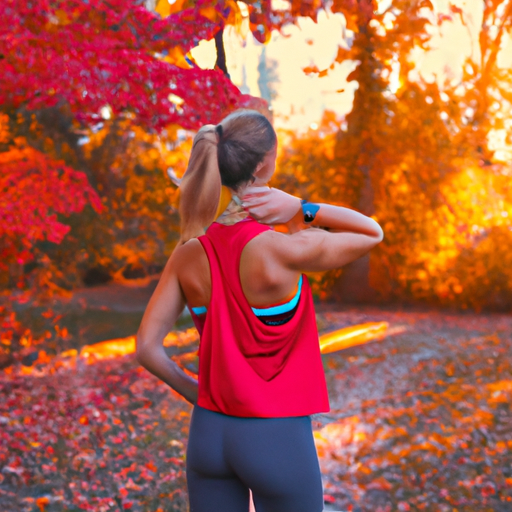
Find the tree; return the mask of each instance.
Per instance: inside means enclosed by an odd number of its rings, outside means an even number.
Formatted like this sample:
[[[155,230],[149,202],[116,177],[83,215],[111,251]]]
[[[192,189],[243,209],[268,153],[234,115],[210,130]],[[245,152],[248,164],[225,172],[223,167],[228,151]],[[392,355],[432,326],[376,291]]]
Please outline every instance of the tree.
[[[406,67],[401,66],[399,81],[404,85],[396,91],[397,102],[392,105],[388,136],[394,150],[383,152],[374,172],[376,188],[380,197],[376,197],[376,215],[385,221],[386,241],[374,256],[370,279],[384,299],[397,298],[471,307],[509,308],[512,291],[512,279],[506,257],[496,257],[512,246],[512,233],[506,228],[508,216],[512,213],[512,198],[508,181],[509,166],[495,159],[490,143],[490,136],[493,130],[503,127],[507,117],[511,122],[509,94],[511,79],[510,70],[500,69],[497,65],[504,30],[511,27],[512,11],[509,1],[485,2],[478,41],[479,65],[475,61],[475,55],[470,55],[462,70],[460,82],[449,81],[428,83],[423,80],[412,80]],[[450,16],[440,15],[437,24],[449,22],[456,16],[465,21],[465,13],[452,5]]]
[[[80,212],[89,203],[99,213],[101,207],[97,190],[88,183],[91,173],[84,166],[79,140],[83,132],[104,122],[105,115],[129,119],[132,124],[156,131],[174,123],[192,129],[208,122],[215,122],[230,110],[251,99],[243,96],[220,70],[201,70],[186,58],[187,52],[201,40],[213,38],[220,26],[204,15],[205,2],[163,18],[147,10],[138,2],[94,0],[87,2],[75,0],[22,3],[7,0],[0,23],[0,69],[3,79],[0,85],[0,108],[3,133],[0,156],[2,203],[0,209],[0,235],[3,241],[1,261],[4,267],[27,263],[32,257],[34,244],[44,240],[59,244],[70,228],[62,223],[62,216]],[[36,131],[44,128],[48,119],[65,123],[64,153],[75,152],[74,165],[86,173],[76,171],[60,158],[51,158],[48,153],[63,153],[63,146],[52,147],[52,139],[38,139]]]
[[[0,264],[0,269],[8,269],[14,263],[21,265],[32,259],[32,247],[37,241],[46,240],[58,244],[69,231],[70,227],[59,221],[57,215],[68,215],[82,211],[86,204],[91,204],[96,211],[101,211],[101,203],[98,196],[89,184],[85,174],[68,166],[61,160],[56,160],[27,145],[25,140],[20,137],[10,141],[8,137],[8,118],[3,114],[0,118],[0,128],[3,136],[0,145],[8,144],[8,150],[0,153],[0,238],[2,242]],[[14,271],[13,276],[19,274]]]
[[[482,18],[478,39],[478,52],[467,57],[462,78],[458,87],[451,88],[454,97],[464,102],[465,109],[459,122],[462,131],[461,140],[465,138],[465,143],[475,149],[484,163],[492,161],[494,155],[488,143],[489,135],[492,130],[505,128],[505,120],[508,114],[509,120],[512,104],[512,95],[510,91],[510,85],[512,78],[512,70],[500,68],[498,64],[499,53],[503,50],[504,37],[512,35],[512,0],[484,0]],[[452,16],[458,16],[469,31],[471,23],[462,9],[451,6]],[[512,143],[512,136],[509,132],[507,139],[508,144]]]
[[[219,27],[201,13],[200,5],[173,14],[163,19],[147,10],[136,1],[73,0],[30,3],[20,3],[9,0],[4,8],[0,30],[3,35],[0,49],[2,56],[2,84],[1,105],[4,111],[18,109],[23,106],[31,110],[63,103],[67,103],[80,121],[101,122],[101,108],[109,105],[114,115],[128,112],[142,125],[157,128],[173,123],[189,128],[196,128],[201,121],[206,122],[236,104],[239,94],[235,87],[219,71],[203,70],[187,63],[185,55],[202,39],[212,39]]]
[[[400,67],[400,73],[406,76],[412,65],[409,61],[411,52],[417,45],[424,46],[429,38],[425,28],[429,22],[423,1],[396,1],[382,12],[378,12],[376,2],[361,0],[341,0],[333,2],[332,11],[344,14],[347,28],[355,33],[350,48],[340,47],[334,63],[329,68],[334,69],[335,62],[354,61],[358,64],[349,75],[346,81],[357,81],[358,87],[355,92],[352,110],[346,117],[346,129],[338,132],[334,155],[339,171],[332,179],[332,192],[328,197],[335,201],[344,202],[368,215],[375,214],[374,191],[380,172],[376,167],[379,155],[390,147],[386,128],[390,120],[391,107],[395,99],[389,88],[391,77],[396,67]],[[340,300],[355,301],[368,301],[374,299],[376,293],[369,283],[369,255],[346,267],[343,272],[332,273],[335,298]],[[305,70],[323,76],[329,71],[312,67]],[[389,17],[393,19],[392,28],[386,28]]]
[[[337,60],[356,60],[356,69],[348,78],[358,81],[352,112],[343,120],[324,119],[320,135],[310,133],[302,138],[294,138],[285,158],[292,155],[295,169],[299,169],[298,186],[322,192],[329,200],[358,208],[368,214],[374,214],[384,227],[385,239],[367,260],[346,269],[340,277],[335,273],[321,285],[321,292],[340,299],[423,301],[477,308],[510,308],[512,297],[512,276],[507,254],[512,245],[512,234],[507,224],[512,213],[512,197],[509,182],[510,166],[495,159],[489,140],[492,131],[512,124],[510,112],[510,71],[497,67],[500,44],[500,27],[509,27],[509,1],[486,3],[480,38],[480,65],[471,57],[464,67],[461,83],[427,82],[414,73],[413,49],[428,49],[429,34],[436,26],[450,21],[450,16],[433,14],[430,2],[395,2],[386,10],[363,17],[360,11],[347,19],[355,32],[352,47],[340,49]],[[326,73],[330,70],[309,68],[307,72]],[[451,16],[460,16],[460,10],[452,7]]]

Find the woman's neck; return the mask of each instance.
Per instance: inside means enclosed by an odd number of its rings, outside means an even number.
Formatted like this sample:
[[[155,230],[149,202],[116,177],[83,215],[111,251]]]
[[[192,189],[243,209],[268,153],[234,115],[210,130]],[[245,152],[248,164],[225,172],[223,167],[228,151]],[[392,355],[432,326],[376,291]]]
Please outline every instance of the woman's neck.
[[[233,192],[231,201],[226,208],[216,220],[219,223],[225,225],[232,225],[238,222],[247,218],[248,214],[241,205],[241,201],[239,197]]]

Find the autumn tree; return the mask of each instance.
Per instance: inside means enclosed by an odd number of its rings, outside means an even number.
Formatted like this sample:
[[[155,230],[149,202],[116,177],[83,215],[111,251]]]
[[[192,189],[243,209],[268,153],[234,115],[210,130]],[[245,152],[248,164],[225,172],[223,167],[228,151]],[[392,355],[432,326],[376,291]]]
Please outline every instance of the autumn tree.
[[[376,2],[363,0],[357,1],[340,0],[332,3],[331,11],[344,14],[347,29],[353,32],[353,40],[342,42],[335,60],[329,69],[321,70],[313,66],[305,69],[306,73],[315,73],[323,76],[339,62],[354,61],[357,67],[347,76],[347,81],[356,81],[358,86],[355,92],[352,111],[346,116],[346,129],[338,129],[327,176],[320,174],[316,182],[326,180],[331,187],[324,198],[359,209],[368,216],[375,213],[374,194],[375,180],[379,178],[376,162],[382,152],[388,151],[389,143],[387,129],[391,116],[390,111],[396,98],[390,90],[390,81],[398,67],[405,76],[411,68],[410,57],[413,48],[425,45],[429,38],[425,28],[429,22],[428,15],[429,9],[420,1],[413,2],[403,1],[394,2],[380,13]],[[359,300],[370,301],[375,294],[369,283],[369,257],[365,257],[350,265],[342,272],[338,271],[330,274],[330,283],[335,289],[335,297],[341,300],[355,301]],[[337,172],[330,171],[335,168]]]
[[[162,13],[162,1],[155,5],[156,12],[148,11],[141,2],[108,2],[97,0],[92,2],[49,1],[35,4],[6,3],[1,22],[0,65],[3,77],[0,103],[2,186],[2,202],[0,206],[0,233],[2,237],[2,280],[8,286],[15,285],[36,253],[45,260],[60,255],[46,275],[57,274],[56,268],[63,262],[74,260],[68,256],[72,246],[91,245],[110,249],[124,222],[112,220],[126,212],[111,196],[127,185],[115,164],[128,145],[134,147],[133,136],[140,136],[139,149],[151,142],[154,152],[161,148],[158,172],[160,190],[165,190],[165,162],[176,140],[169,140],[169,134],[176,134],[176,127],[195,128],[205,123],[217,121],[230,110],[239,106],[263,107],[263,102],[240,94],[223,69],[203,70],[195,64],[187,52],[201,40],[215,38],[226,23],[236,23],[239,10],[235,1],[228,7],[222,2],[192,2]],[[260,29],[258,9],[252,8],[251,18],[256,34]],[[74,233],[67,252],[64,246],[58,247],[72,226]],[[125,168],[146,169],[138,157]],[[64,220],[63,216],[80,212],[80,218]],[[150,164],[148,180],[155,169]],[[163,204],[159,197],[156,210]],[[104,243],[106,234],[112,243]],[[132,193],[122,190],[126,198]],[[98,253],[96,260],[106,259]]]
[[[231,109],[241,106],[264,108],[264,102],[242,95],[229,79],[223,47],[222,31],[226,25],[239,25],[243,20],[238,2],[209,0],[168,2],[164,0],[147,1],[51,0],[35,3],[21,3],[7,0],[0,23],[0,69],[2,73],[0,104],[2,133],[1,152],[3,202],[0,208],[0,232],[3,241],[2,258],[4,280],[24,273],[37,250],[44,248],[42,253],[55,252],[52,243],[61,243],[72,222],[75,232],[81,222],[63,218],[72,213],[84,212],[83,221],[97,218],[102,210],[105,222],[111,216],[105,213],[113,202],[107,197],[112,188],[121,186],[118,177],[107,168],[114,159],[112,152],[95,149],[88,159],[85,141],[99,140],[95,133],[111,132],[105,141],[119,143],[120,151],[126,142],[119,131],[120,127],[132,136],[146,132],[158,147],[155,135],[163,130],[176,134],[175,126],[192,129],[209,122],[216,122]],[[259,42],[267,42],[272,31],[294,21],[300,15],[315,17],[325,3],[294,2],[288,9],[273,9],[269,0],[247,2],[249,28]],[[216,70],[199,69],[188,52],[201,41],[215,39],[218,54]],[[22,201],[17,185],[37,175],[39,187],[25,187]],[[86,233],[77,231],[75,240]],[[16,165],[21,158],[24,166]]]
[[[332,296],[342,300],[417,300],[464,306],[506,308],[510,302],[512,281],[507,271],[510,234],[507,224],[511,209],[510,187],[507,183],[507,166],[495,159],[489,142],[492,131],[506,126],[510,104],[507,91],[511,73],[497,66],[500,44],[500,27],[508,27],[509,2],[486,3],[480,38],[480,65],[471,56],[465,64],[460,83],[435,81],[428,82],[415,70],[414,55],[429,49],[429,36],[438,26],[464,14],[453,6],[449,15],[433,13],[431,2],[418,2],[394,2],[383,12],[357,11],[346,23],[355,31],[351,47],[340,49],[337,60],[354,60],[357,68],[348,78],[358,83],[352,111],[344,121],[323,123],[325,150],[302,151],[305,145],[313,147],[316,136],[310,133],[301,140],[294,140],[291,150],[296,168],[310,168],[298,180],[309,187],[324,191],[330,200],[349,205],[376,216],[385,229],[385,240],[371,256],[346,269],[336,283],[336,273],[325,287],[334,286]],[[326,73],[330,71],[309,68],[307,72]],[[325,170],[315,176],[314,168]],[[483,75],[475,69],[487,70]]]
[[[512,36],[512,2],[508,0],[484,0],[482,7],[482,17],[478,35],[477,51],[469,55],[463,68],[463,74],[460,83],[450,90],[453,101],[458,101],[463,109],[460,121],[461,129],[460,143],[474,149],[480,157],[482,165],[488,165],[495,158],[488,142],[492,130],[502,130],[510,126],[512,99],[510,88],[512,77],[512,70],[499,66],[499,57],[503,50],[505,40]],[[460,8],[452,6],[451,11],[453,17],[459,18],[465,27],[470,31],[472,23],[467,14]],[[512,144],[512,135],[509,131],[504,143]]]
[[[497,66],[503,34],[511,22],[510,2],[485,2],[482,23],[479,32],[478,65],[473,54],[469,56],[461,71],[461,80],[428,83],[423,80],[414,80],[406,73],[400,73],[397,100],[389,126],[396,157],[389,151],[378,161],[381,177],[378,182],[377,216],[385,221],[386,242],[376,254],[370,274],[371,280],[385,298],[419,299],[446,305],[455,304],[463,307],[509,309],[512,296],[512,283],[507,254],[512,245],[512,237],[508,226],[508,217],[512,212],[512,198],[507,176],[510,171],[506,164],[496,159],[491,144],[491,132],[503,127],[510,115],[510,104],[507,98],[510,81],[510,71]],[[464,11],[452,5],[449,15],[440,15],[438,23],[449,23],[456,17],[465,20]]]
[[[34,245],[43,241],[59,243],[70,228],[61,222],[62,216],[80,212],[89,203],[99,212],[101,208],[98,191],[90,181],[91,174],[84,168],[79,133],[104,121],[101,112],[108,109],[112,116],[122,116],[137,125],[156,130],[173,123],[191,128],[219,118],[223,112],[237,106],[241,95],[222,72],[183,65],[186,53],[201,40],[213,37],[219,26],[201,14],[201,6],[185,10],[163,19],[137,2],[108,2],[97,0],[92,2],[72,1],[46,1],[28,4],[10,1],[4,6],[0,23],[0,67],[2,74],[0,108],[2,112],[2,196],[0,232],[3,243],[1,260],[3,267],[17,265],[31,260]],[[36,134],[56,121],[64,135],[58,140],[48,137],[39,140]],[[66,164],[65,159],[74,161],[72,166]]]

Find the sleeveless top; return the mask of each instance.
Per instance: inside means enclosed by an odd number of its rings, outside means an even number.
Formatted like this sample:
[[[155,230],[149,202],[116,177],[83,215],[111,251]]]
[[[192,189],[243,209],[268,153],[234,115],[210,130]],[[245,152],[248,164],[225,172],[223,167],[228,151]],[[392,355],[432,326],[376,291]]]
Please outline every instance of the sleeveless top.
[[[211,276],[211,295],[201,335],[199,350],[199,388],[197,404],[204,408],[231,416],[246,417],[279,417],[302,416],[329,410],[327,390],[320,353],[319,341],[312,298],[307,277],[303,276],[300,298],[294,316],[282,325],[266,325],[256,316],[243,293],[239,273],[241,253],[246,244],[256,236],[270,228],[250,218],[230,226],[214,223],[208,229],[205,235],[199,238],[209,260]]]

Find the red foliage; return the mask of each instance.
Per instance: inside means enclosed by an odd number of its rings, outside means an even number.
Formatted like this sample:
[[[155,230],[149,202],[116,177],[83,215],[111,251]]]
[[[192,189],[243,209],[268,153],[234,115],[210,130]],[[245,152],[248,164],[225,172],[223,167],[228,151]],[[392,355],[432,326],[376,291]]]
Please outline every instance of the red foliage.
[[[211,39],[224,22],[206,17],[204,7],[209,1],[205,0],[162,19],[157,13],[150,12],[135,0],[93,0],[86,2],[79,0],[45,0],[29,3],[7,0],[3,5],[0,21],[0,69],[3,79],[0,85],[0,109],[14,119],[17,113],[66,104],[78,121],[90,125],[102,121],[101,109],[107,105],[115,115],[127,112],[135,124],[151,129],[160,129],[173,123],[192,129],[210,122],[217,122],[229,111],[239,106],[255,106],[250,96],[243,96],[222,71],[201,69],[186,59],[186,53],[203,39]],[[2,195],[0,206],[0,234],[5,241],[1,259],[4,265],[17,260],[21,264],[31,259],[35,242],[43,240],[59,243],[70,228],[58,221],[57,214],[79,213],[89,203],[99,212],[100,200],[87,181],[86,176],[30,147],[25,140],[17,140],[6,116],[2,116],[0,131],[0,188]]]
[[[219,24],[214,23],[200,13],[198,5],[162,19],[132,0],[92,0],[88,3],[77,0],[44,1],[31,3],[22,3],[9,0],[3,9],[0,24],[0,53],[4,57],[0,61],[0,68],[3,78],[0,93],[0,108],[18,108],[23,105],[30,109],[52,106],[64,100],[83,121],[92,122],[101,120],[99,113],[102,106],[109,105],[115,113],[126,111],[132,112],[136,121],[143,125],[158,128],[173,123],[189,128],[195,128],[204,123],[217,121],[226,110],[236,106],[240,93],[227,77],[217,70],[203,70],[192,65],[185,69],[175,64],[175,53],[184,55],[202,39],[211,39],[219,28]],[[169,99],[170,93],[185,100],[180,108]]]
[[[45,239],[59,244],[70,228],[58,221],[57,214],[69,214],[82,211],[86,204],[90,204],[98,211],[102,210],[99,197],[89,184],[84,173],[69,168],[62,162],[52,160],[34,149],[26,148],[16,148],[0,154],[0,235],[4,243],[0,265],[5,265],[15,256],[19,265],[29,261],[32,255],[30,250],[35,242]]]
[[[504,506],[512,501],[512,479],[510,475],[512,444],[510,438],[512,386],[512,318],[508,315],[459,315],[430,312],[393,312],[356,308],[318,312],[320,333],[358,322],[383,321],[406,330],[378,342],[323,356],[331,400],[331,412],[314,418],[314,436],[324,480],[324,500],[336,510],[387,511],[455,510],[466,511],[510,510]],[[163,383],[137,365],[132,355],[100,360],[68,352],[52,358],[39,359],[30,366],[15,364],[0,373],[0,484],[0,511],[35,511],[39,505],[48,512],[62,510],[181,512],[187,511],[184,471],[190,407]],[[196,361],[197,337],[175,332],[172,346],[175,360],[189,369]]]

